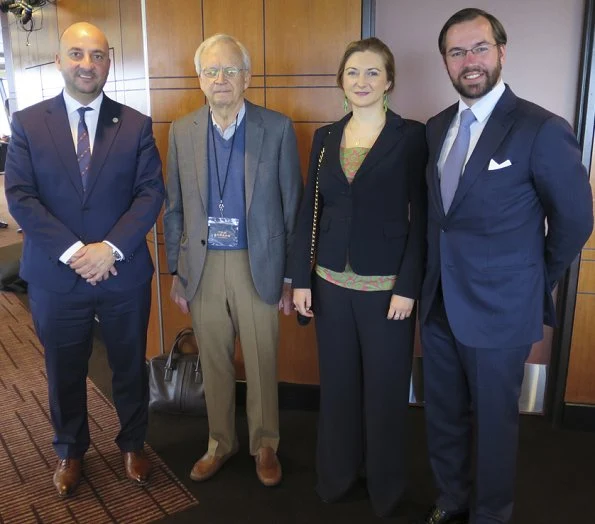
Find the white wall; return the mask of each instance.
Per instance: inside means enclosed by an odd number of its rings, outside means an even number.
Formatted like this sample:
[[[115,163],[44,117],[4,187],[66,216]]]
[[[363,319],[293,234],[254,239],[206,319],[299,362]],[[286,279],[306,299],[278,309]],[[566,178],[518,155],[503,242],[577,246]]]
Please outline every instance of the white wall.
[[[517,96],[530,100],[560,115],[573,124],[575,117],[583,25],[584,0],[455,0],[376,0],[376,35],[388,44],[395,56],[397,71],[396,89],[391,98],[391,108],[403,116],[425,121],[458,99],[445,70],[437,43],[439,32],[446,20],[459,9],[472,6],[487,10],[501,21],[508,34],[507,59],[503,69],[503,77]]]

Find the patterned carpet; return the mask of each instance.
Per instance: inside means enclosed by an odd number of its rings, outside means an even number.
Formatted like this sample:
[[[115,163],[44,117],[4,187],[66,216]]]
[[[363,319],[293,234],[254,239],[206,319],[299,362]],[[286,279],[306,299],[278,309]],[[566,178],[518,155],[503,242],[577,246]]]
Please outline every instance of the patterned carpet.
[[[74,497],[63,500],[58,497],[51,481],[56,458],[51,445],[52,431],[49,416],[46,379],[42,347],[35,336],[29,312],[14,294],[0,293],[0,524],[25,523],[142,523],[154,521],[198,504],[197,500],[192,496],[151,449],[146,447],[154,467],[151,482],[146,488],[140,488],[126,479],[120,453],[114,442],[118,429],[117,415],[112,405],[92,383],[88,381],[89,420],[92,442],[84,463],[84,477]]]

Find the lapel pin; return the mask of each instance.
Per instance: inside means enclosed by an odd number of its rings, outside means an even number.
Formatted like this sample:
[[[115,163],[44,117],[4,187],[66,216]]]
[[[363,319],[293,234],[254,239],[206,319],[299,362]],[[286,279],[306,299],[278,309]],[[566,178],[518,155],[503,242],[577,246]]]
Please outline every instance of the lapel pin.
[[[118,123],[119,119],[117,117],[113,117],[115,118],[112,118],[112,122],[114,123]]]

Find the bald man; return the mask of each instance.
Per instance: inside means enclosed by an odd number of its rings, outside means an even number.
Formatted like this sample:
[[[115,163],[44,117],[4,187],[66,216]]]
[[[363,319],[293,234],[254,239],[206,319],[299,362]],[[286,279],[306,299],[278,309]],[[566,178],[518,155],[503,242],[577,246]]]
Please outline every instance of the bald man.
[[[37,334],[45,350],[51,418],[54,430],[53,444],[59,460],[53,477],[54,484],[60,496],[71,495],[80,481],[83,458],[90,442],[86,404],[86,380],[93,339],[93,327],[97,316],[113,374],[113,397],[121,427],[115,441],[122,453],[126,475],[137,484],[147,483],[151,465],[143,450],[147,426],[148,388],[145,363],[146,335],[150,306],[153,266],[145,238],[158,216],[164,196],[161,165],[152,133],[151,119],[108,98],[103,92],[110,68],[109,49],[106,37],[97,27],[87,23],[77,23],[64,30],[55,62],[64,79],[65,87],[60,95],[14,114],[5,172],[5,190],[10,211],[25,233],[20,275],[28,284],[30,307]]]

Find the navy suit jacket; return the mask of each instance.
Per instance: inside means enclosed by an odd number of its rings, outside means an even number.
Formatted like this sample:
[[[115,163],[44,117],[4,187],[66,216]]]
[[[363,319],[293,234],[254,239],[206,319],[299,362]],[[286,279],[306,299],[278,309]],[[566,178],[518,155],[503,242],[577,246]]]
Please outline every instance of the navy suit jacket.
[[[508,86],[492,113],[468,162],[448,214],[443,211],[437,165],[446,133],[458,109],[457,103],[428,121],[427,128],[429,155],[427,174],[429,202],[427,271],[422,291],[421,323],[426,319],[440,282],[449,323],[456,338],[465,345],[481,348],[514,347],[539,341],[543,335],[543,323],[555,325],[555,312],[551,292],[590,235],[593,227],[592,197],[587,174],[581,160],[581,151],[570,126],[561,118],[530,102],[517,98]],[[509,159],[511,166],[488,170],[491,158],[500,165]]]
[[[311,288],[310,250],[316,179],[320,152],[324,145],[325,151],[318,175],[319,183],[319,229],[316,241],[316,260],[321,266],[336,271],[344,271],[348,260],[353,270],[360,275],[399,275],[392,293],[418,300],[424,269],[427,196],[424,175],[427,153],[423,124],[403,118],[388,110],[385,126],[359,168],[352,183],[348,182],[340,163],[340,147],[344,129],[352,114],[346,115],[342,120],[316,130],[311,151],[309,172],[303,199],[299,212],[290,265],[294,288]]]
[[[118,275],[98,284],[108,289],[120,291],[133,288],[152,278],[153,266],[145,237],[155,222],[163,202],[164,190],[160,161],[152,133],[151,118],[104,96],[100,110],[87,187],[84,192],[63,95],[55,97],[13,114],[12,131],[5,168],[5,189],[10,213],[24,230],[24,244],[20,272],[22,279],[50,291],[65,293],[72,289],[79,278],[75,271],[59,261],[59,257],[78,240],[86,244],[108,240],[122,251],[126,260],[116,263]]]

